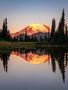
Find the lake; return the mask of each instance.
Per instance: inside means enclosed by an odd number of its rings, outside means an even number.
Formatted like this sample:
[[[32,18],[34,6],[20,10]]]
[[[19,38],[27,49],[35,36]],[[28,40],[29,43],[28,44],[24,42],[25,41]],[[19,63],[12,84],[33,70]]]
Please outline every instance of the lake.
[[[68,90],[68,49],[66,48],[51,48],[47,49],[45,48],[41,49],[37,48],[39,49],[25,49],[9,50],[0,50],[0,90]]]

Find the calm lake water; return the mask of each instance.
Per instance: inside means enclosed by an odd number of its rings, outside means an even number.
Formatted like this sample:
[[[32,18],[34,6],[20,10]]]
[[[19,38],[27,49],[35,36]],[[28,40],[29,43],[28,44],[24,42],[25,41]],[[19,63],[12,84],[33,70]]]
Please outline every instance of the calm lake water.
[[[0,50],[0,90],[68,90],[68,49],[59,48],[55,48],[47,49],[43,48],[45,49],[41,49],[25,50],[26,49],[19,50],[21,49],[10,51],[12,50]]]

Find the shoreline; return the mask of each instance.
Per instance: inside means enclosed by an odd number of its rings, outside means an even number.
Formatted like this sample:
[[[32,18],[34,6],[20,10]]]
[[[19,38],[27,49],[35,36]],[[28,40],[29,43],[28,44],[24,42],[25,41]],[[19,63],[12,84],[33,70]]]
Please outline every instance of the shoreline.
[[[14,42],[4,41],[0,41],[0,49],[15,49],[19,48],[22,49],[20,48],[24,49],[22,48],[26,49],[39,48],[68,48],[68,45],[59,45],[57,44],[55,45],[43,43],[31,42]]]

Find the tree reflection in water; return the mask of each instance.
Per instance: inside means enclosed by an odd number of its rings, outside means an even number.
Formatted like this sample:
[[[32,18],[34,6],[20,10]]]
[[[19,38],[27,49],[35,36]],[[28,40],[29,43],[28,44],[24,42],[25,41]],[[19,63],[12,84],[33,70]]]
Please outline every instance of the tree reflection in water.
[[[8,69],[8,62],[11,51],[9,50],[0,50],[0,57],[3,63],[4,71],[6,71],[7,73]]]
[[[65,68],[67,67],[68,63],[68,53],[67,49],[61,48],[53,48],[49,51],[51,56],[52,61],[51,59],[52,67],[52,71],[55,72],[56,70],[56,61],[57,61],[60,71],[62,75],[63,82],[65,82]]]
[[[55,74],[56,70],[56,64],[58,63],[59,68],[62,75],[63,82],[65,82],[65,70],[68,65],[68,49],[66,48],[49,48],[47,49],[38,49],[28,50],[24,49],[22,50],[17,50],[13,51],[7,50],[4,51],[0,50],[0,57],[3,62],[3,66],[5,71],[7,72],[8,70],[8,62],[10,55],[11,54],[15,54],[23,58],[24,58],[23,55],[25,55],[25,60],[27,61],[31,60],[29,59],[33,57],[31,56],[30,58],[30,55],[36,55],[37,57],[44,56],[44,59],[46,55],[47,57],[48,55],[47,59],[46,58],[44,61],[42,57],[40,62],[43,63],[45,63],[47,60],[48,59],[51,59],[52,70]],[[38,62],[38,59],[37,60]]]

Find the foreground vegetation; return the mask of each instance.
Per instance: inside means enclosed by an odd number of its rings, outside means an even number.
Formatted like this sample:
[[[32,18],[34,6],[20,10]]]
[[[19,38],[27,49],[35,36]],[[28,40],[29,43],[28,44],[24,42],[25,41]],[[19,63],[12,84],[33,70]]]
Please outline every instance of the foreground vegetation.
[[[12,49],[23,48],[27,48],[28,49],[37,47],[36,46],[36,42],[14,42],[4,41],[0,41],[0,49]]]
[[[45,43],[32,42],[12,42],[4,41],[0,41],[0,49],[28,49],[39,48],[43,48],[56,47],[68,47],[68,45],[55,45],[47,44],[44,42]]]

